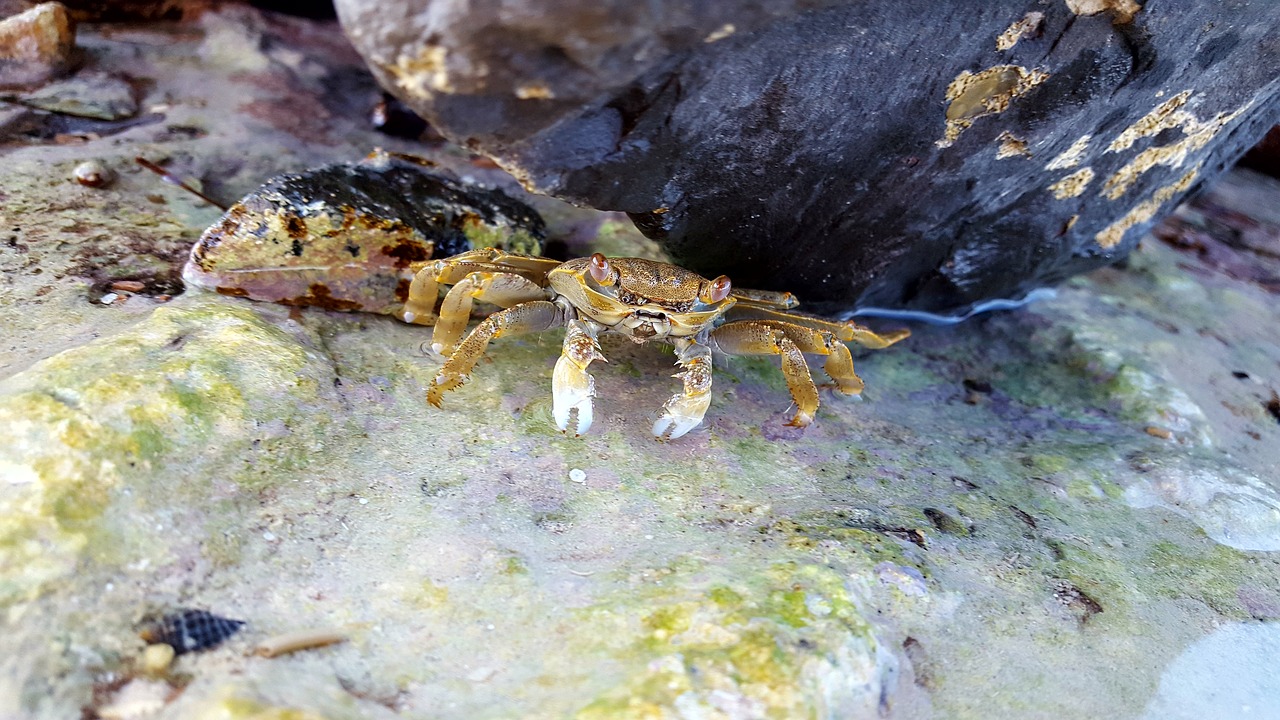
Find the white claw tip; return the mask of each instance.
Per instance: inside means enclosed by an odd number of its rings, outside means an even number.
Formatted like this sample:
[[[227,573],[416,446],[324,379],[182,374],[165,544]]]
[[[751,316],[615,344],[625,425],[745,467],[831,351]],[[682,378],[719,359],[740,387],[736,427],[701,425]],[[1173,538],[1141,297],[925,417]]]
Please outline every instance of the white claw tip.
[[[680,417],[664,414],[655,421],[652,432],[656,439],[662,441],[678,439],[686,434],[700,424],[701,418]]]

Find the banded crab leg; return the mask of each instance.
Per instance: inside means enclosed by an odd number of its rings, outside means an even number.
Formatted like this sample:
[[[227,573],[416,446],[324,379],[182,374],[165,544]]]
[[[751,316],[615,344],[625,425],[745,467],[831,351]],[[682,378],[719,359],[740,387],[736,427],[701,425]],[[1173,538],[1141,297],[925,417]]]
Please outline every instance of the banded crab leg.
[[[461,386],[469,379],[470,373],[493,338],[505,335],[514,335],[545,331],[565,324],[566,316],[564,308],[554,302],[539,300],[519,304],[495,313],[484,320],[466,336],[430,383],[427,394],[427,401],[434,406],[440,407],[443,393]]]
[[[741,320],[728,323],[711,332],[711,339],[719,349],[728,354],[778,354],[782,359],[782,369],[798,412],[787,425],[803,428],[811,423],[819,404],[817,391],[803,353],[823,355],[827,358],[822,369],[834,380],[835,390],[848,395],[861,393],[864,384],[856,374],[851,354],[844,342],[855,341],[872,348],[884,348],[909,335],[909,331],[901,330],[881,335],[855,324],[838,324],[804,316],[789,316],[790,322],[775,320]]]
[[[520,275],[507,272],[478,271],[470,273],[455,283],[450,289],[441,303],[439,315],[433,330],[432,348],[436,353],[449,354],[454,350],[466,329],[471,314],[474,301],[478,300],[507,308],[526,302],[551,299],[552,293],[531,280]]]
[[[584,434],[593,422],[594,379],[587,370],[593,360],[606,360],[600,350],[598,342],[599,326],[587,320],[574,318],[568,321],[562,352],[553,370],[553,417],[558,428],[567,434],[572,425],[574,437]]]
[[[748,301],[740,301],[729,312],[732,321],[749,320],[770,321],[802,326],[831,333],[843,342],[855,342],[870,349],[883,349],[909,336],[909,330],[901,329],[879,334],[866,327],[853,322],[833,322],[817,317],[791,312],[784,312],[764,304]]]
[[[719,350],[731,355],[779,355],[782,361],[782,370],[797,411],[788,426],[805,427],[811,423],[819,404],[818,393],[801,350],[786,330],[778,326],[784,324],[770,321],[745,320],[725,324],[711,333],[711,339]],[[800,326],[791,326],[799,330],[805,330]]]
[[[710,404],[710,390],[712,382],[712,360],[711,349],[706,345],[689,338],[675,339],[677,359],[682,371],[674,376],[683,382],[683,392],[675,394],[665,403],[652,428],[653,435],[661,441],[679,438],[700,424]]]
[[[474,272],[502,272],[521,276],[540,286],[544,285],[548,273],[561,263],[555,260],[506,252],[495,248],[481,248],[443,259],[425,263],[418,269],[410,283],[400,319],[410,324],[433,325],[437,322],[436,307],[439,302],[439,285],[453,285]]]

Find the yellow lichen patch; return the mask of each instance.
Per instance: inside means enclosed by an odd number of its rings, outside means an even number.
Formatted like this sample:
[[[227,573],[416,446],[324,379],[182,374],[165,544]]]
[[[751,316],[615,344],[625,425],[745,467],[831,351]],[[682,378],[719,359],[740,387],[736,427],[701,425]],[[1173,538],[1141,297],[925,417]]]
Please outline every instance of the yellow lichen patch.
[[[1240,116],[1249,105],[1230,113],[1221,113],[1211,120],[1201,122],[1189,113],[1175,113],[1186,116],[1180,126],[1187,135],[1173,144],[1145,149],[1107,180],[1102,191],[1103,195],[1112,200],[1118,199],[1147,171],[1157,166],[1178,167],[1185,162],[1189,154],[1206,146],[1224,126]]]
[[[726,24],[711,33],[704,39],[704,43],[713,43],[733,35],[736,31],[735,25],[731,24]]]
[[[1151,198],[1138,204],[1128,213],[1095,236],[1095,240],[1101,248],[1109,249],[1120,244],[1127,230],[1153,218],[1160,207],[1175,195],[1187,189],[1198,175],[1199,165],[1181,177],[1178,181],[1158,189]]]
[[[397,85],[415,95],[429,97],[435,92],[451,93],[454,88],[448,77],[446,65],[447,51],[445,47],[436,45],[426,45],[414,56],[401,54],[394,65],[388,65],[388,69],[395,77]]]
[[[997,138],[1000,142],[997,152],[997,159],[1003,159],[1016,156],[1030,157],[1032,155],[1027,148],[1027,142],[1007,131],[1005,131]]]
[[[1049,186],[1056,199],[1062,200],[1078,196],[1083,193],[1087,186],[1092,180],[1095,174],[1091,168],[1086,167],[1065,177]]]
[[[1154,135],[1166,129],[1181,127],[1184,128],[1196,122],[1196,118],[1189,113],[1181,110],[1191,95],[1191,91],[1187,90],[1167,100],[1121,133],[1107,148],[1107,152],[1117,152],[1130,148],[1139,138]]]
[[[1045,167],[1049,170],[1061,170],[1073,168],[1078,165],[1088,149],[1089,144],[1093,136],[1089,134],[1085,134],[1078,139],[1067,149],[1051,160]]]
[[[533,99],[553,99],[555,96],[553,91],[543,82],[536,82],[518,86],[515,90],[515,94],[517,98],[522,100]]]
[[[1114,22],[1118,24],[1129,23],[1142,8],[1135,0],[1066,0],[1066,4],[1073,13],[1084,16],[1093,15],[1103,12],[1109,11],[1114,14]]]
[[[977,118],[1005,111],[1013,99],[1026,93],[1049,77],[1048,73],[1013,65],[1002,65],[986,69],[978,73],[962,72],[951,82],[946,91],[946,99],[950,102],[946,114],[946,128],[944,138],[935,144],[941,148],[949,147]]]
[[[1020,39],[1034,37],[1040,33],[1043,24],[1044,14],[1040,12],[1029,12],[1021,19],[1012,24],[996,39],[996,50],[1003,51],[1010,49],[1016,45]]]

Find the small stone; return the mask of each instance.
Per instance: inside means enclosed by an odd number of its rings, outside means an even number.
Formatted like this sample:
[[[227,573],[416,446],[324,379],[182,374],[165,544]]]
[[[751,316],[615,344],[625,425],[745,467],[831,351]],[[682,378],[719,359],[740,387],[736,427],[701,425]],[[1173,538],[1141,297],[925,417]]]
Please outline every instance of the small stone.
[[[0,21],[0,89],[21,89],[33,87],[63,74],[72,64],[75,38],[74,29],[65,7],[59,3],[51,2],[38,5],[26,11]]]
[[[111,290],[118,292],[138,293],[144,291],[146,286],[142,281],[132,280],[119,280],[111,283]]]
[[[136,115],[139,107],[132,86],[122,78],[104,73],[94,72],[82,72],[69,79],[49,84],[40,89],[20,97],[19,101],[28,106],[61,114],[112,121],[130,118]]]
[[[99,301],[101,305],[109,305],[116,301],[120,296],[116,293],[107,293],[102,296]]]
[[[576,483],[585,483],[586,479],[586,472],[578,468],[574,468],[569,471],[569,480]]]
[[[167,671],[176,655],[174,647],[166,643],[157,643],[146,646],[143,652],[141,664],[143,672],[150,675],[160,675]]]
[[[78,183],[87,187],[98,188],[104,187],[114,180],[116,173],[99,161],[95,160],[90,160],[77,165],[73,172],[73,177]]]

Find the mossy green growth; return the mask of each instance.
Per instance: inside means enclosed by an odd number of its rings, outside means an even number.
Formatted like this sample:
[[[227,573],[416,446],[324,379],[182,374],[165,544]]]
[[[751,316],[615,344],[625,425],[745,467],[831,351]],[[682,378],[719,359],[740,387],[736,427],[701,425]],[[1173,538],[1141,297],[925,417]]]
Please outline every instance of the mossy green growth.
[[[66,571],[84,547],[94,547],[95,559],[108,564],[125,558],[150,531],[126,513],[107,513],[121,497],[129,498],[130,507],[145,510],[157,497],[188,508],[205,502],[211,489],[203,484],[171,483],[176,470],[189,477],[192,466],[216,462],[237,446],[251,447],[259,423],[279,418],[292,430],[281,457],[304,457],[309,441],[326,427],[328,414],[313,412],[323,380],[333,372],[321,358],[247,308],[215,298],[160,308],[130,331],[53,356],[0,384],[0,420],[10,436],[0,449],[0,471],[12,481],[1,489],[0,504],[6,507],[0,537],[0,605],[37,592],[50,572],[28,573],[32,562]],[[253,473],[224,473],[229,479],[257,479],[276,459],[265,457]],[[208,454],[210,440],[216,436],[221,454]]]
[[[504,225],[491,225],[481,221],[464,223],[462,230],[473,248],[482,248],[495,247],[518,253],[530,255],[540,255],[542,250],[541,241],[523,228],[514,228]]]
[[[609,637],[613,656],[630,670],[626,680],[577,712],[577,718],[643,718],[711,714],[727,700],[759,710],[754,716],[780,718],[857,715],[859,710],[874,714],[879,669],[875,661],[875,640],[849,595],[843,577],[830,567],[799,562],[778,562],[756,573],[699,589],[690,576],[634,590],[584,611],[584,622],[611,626],[589,636]]]

